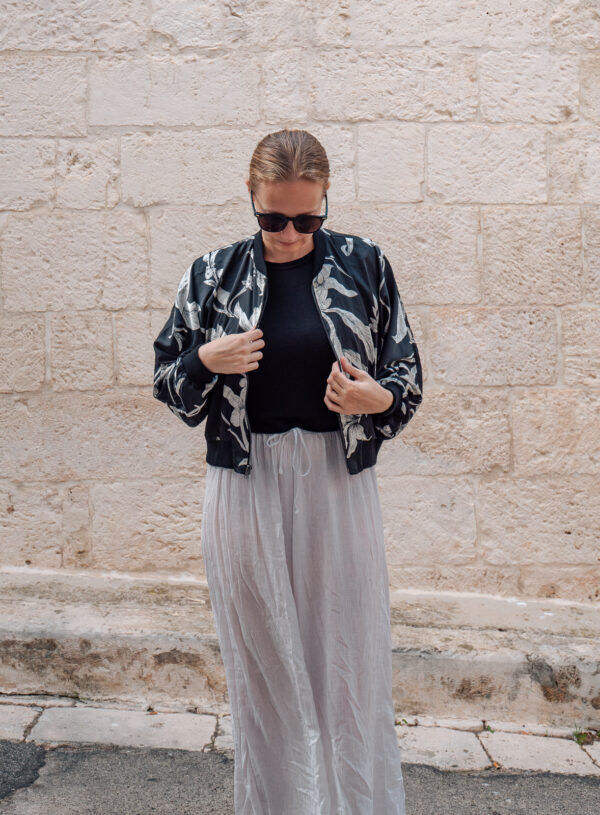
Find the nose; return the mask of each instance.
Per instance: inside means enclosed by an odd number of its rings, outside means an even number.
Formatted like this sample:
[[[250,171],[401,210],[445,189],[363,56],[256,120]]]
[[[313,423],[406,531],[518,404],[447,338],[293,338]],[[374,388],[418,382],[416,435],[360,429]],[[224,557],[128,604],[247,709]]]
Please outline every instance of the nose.
[[[296,230],[292,221],[288,221],[285,228],[280,233],[280,235],[288,239],[294,238],[300,235]]]

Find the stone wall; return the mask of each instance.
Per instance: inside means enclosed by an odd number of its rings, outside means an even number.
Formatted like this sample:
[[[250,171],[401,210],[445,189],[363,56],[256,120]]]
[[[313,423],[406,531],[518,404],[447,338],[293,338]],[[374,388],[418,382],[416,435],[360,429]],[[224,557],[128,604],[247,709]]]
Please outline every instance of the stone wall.
[[[3,92],[0,121],[1,511],[0,564],[6,568],[204,576],[199,540],[205,459],[203,428],[190,429],[152,397],[153,341],[169,314],[179,279],[193,258],[256,230],[244,182],[251,153],[260,137],[283,126],[305,127],[322,140],[330,158],[329,227],[377,239],[391,261],[424,364],[424,402],[406,431],[382,447],[378,467],[392,587],[597,601],[600,596],[600,321],[600,20],[593,0],[418,2],[411,0],[204,2],[124,0],[97,3],[0,0],[0,69]]]

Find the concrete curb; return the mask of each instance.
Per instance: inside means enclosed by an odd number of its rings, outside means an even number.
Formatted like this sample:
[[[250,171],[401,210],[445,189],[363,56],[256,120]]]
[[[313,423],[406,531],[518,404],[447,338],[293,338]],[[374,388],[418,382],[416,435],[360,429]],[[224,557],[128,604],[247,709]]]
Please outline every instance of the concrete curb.
[[[234,758],[230,715],[201,712],[166,712],[99,705],[67,698],[17,695],[1,695],[0,700],[0,739],[15,742],[32,742],[47,749],[74,745],[83,746],[128,747],[223,752]],[[474,771],[490,769],[552,773],[585,776],[600,776],[600,731],[575,734],[568,729],[481,720],[439,720],[429,717],[404,717],[397,715],[396,726],[402,761],[409,764],[422,764],[446,771]]]
[[[122,705],[133,709],[198,710],[218,716],[229,711],[226,681],[206,583],[185,575],[173,580],[94,573],[35,572],[5,569],[0,574],[0,692],[84,698],[93,703]],[[600,728],[600,607],[554,600],[527,601],[486,595],[413,591],[391,593],[394,706],[415,716],[424,711],[440,720],[450,714],[458,720],[521,721],[580,730]]]

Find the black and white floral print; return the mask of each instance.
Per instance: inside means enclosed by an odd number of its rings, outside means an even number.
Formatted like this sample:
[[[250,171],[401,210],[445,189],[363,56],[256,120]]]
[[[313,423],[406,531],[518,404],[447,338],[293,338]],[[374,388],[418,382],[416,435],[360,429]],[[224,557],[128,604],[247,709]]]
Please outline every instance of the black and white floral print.
[[[233,468],[247,474],[251,469],[251,433],[245,408],[248,374],[219,375],[206,371],[198,373],[197,346],[226,334],[250,330],[258,325],[268,292],[260,231],[197,258],[183,274],[169,318],[154,343],[155,363],[153,395],[187,424],[195,427],[207,416],[206,439],[218,455],[217,443],[229,445]],[[315,271],[312,281],[314,299],[337,360],[343,355],[354,365],[370,374],[395,394],[391,409],[381,414],[338,414],[348,470],[355,473],[372,462],[382,441],[393,438],[408,424],[422,400],[422,372],[420,358],[389,261],[378,244],[368,238],[321,229],[314,233]]]

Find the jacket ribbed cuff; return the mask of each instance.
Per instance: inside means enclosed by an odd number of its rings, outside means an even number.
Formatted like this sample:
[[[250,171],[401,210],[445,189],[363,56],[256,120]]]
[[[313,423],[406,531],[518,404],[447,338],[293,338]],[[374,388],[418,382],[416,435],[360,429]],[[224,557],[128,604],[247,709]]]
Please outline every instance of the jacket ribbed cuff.
[[[375,415],[384,417],[392,413],[396,410],[398,405],[401,398],[401,392],[400,387],[392,383],[387,383],[382,386],[391,391],[394,397],[391,406],[385,411],[379,412],[375,414]]]
[[[199,386],[203,386],[212,380],[217,374],[211,371],[206,366],[198,356],[198,350],[203,343],[200,343],[182,355],[182,365],[194,385]]]

